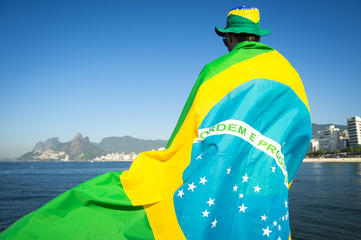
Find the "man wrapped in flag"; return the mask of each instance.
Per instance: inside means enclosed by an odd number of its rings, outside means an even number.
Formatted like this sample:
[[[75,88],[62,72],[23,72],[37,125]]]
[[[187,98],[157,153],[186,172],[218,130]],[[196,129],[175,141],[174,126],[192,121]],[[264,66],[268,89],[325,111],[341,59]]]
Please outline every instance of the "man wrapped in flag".
[[[231,10],[227,18],[226,28],[216,27],[216,33],[222,37],[230,52],[208,64],[203,69],[192,90],[169,142],[166,150],[145,152],[139,155],[132,165],[129,171],[105,174],[82,184],[56,198],[41,208],[21,219],[0,235],[0,239],[203,239],[265,239],[284,240],[290,238],[288,199],[288,189],[305,155],[311,136],[311,127],[309,107],[301,79],[295,70],[285,58],[272,48],[259,42],[260,37],[269,34],[270,30],[260,29],[260,18],[258,9],[249,7],[239,7]]]

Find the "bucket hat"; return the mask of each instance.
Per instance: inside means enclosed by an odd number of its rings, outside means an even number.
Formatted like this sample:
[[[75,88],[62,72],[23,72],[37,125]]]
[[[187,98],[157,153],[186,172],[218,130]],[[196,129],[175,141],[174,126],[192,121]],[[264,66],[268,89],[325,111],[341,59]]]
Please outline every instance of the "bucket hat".
[[[254,34],[260,36],[265,36],[269,34],[272,30],[264,29],[260,29],[260,16],[259,11],[257,8],[246,6],[242,6],[231,9],[227,17],[226,28],[215,27],[215,31],[219,36],[223,36],[227,33],[245,33]]]

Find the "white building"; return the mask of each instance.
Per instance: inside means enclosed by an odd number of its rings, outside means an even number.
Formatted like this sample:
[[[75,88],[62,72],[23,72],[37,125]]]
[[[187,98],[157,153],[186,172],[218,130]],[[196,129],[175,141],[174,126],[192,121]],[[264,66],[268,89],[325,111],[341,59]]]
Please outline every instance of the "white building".
[[[345,130],[341,133],[340,134],[339,141],[339,145],[338,149],[344,149],[349,146],[349,137],[348,132],[349,131]]]
[[[361,118],[357,116],[353,116],[355,117],[351,117],[347,118],[347,123],[349,138],[349,146],[352,147],[360,147],[361,145]]]
[[[319,150],[319,143],[318,139],[311,139],[311,141],[308,149],[307,152],[308,153],[314,152]]]
[[[332,150],[338,149],[339,143],[339,134],[340,130],[333,125],[330,125],[326,127],[326,130],[318,131],[319,149],[324,149],[330,151],[334,151]]]
[[[134,161],[138,154],[137,154],[133,152],[129,154],[124,154],[124,152],[118,153],[118,152],[116,153],[110,153],[106,155],[94,158],[92,161]]]

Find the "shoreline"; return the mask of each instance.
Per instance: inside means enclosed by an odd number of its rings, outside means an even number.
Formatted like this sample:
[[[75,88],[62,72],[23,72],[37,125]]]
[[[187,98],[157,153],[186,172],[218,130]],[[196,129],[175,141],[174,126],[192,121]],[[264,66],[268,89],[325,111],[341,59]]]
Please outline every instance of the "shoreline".
[[[303,162],[312,162],[321,163],[334,162],[347,163],[354,162],[361,163],[361,158],[307,158],[303,159]],[[10,161],[0,161],[1,162],[86,162],[93,163],[90,161],[33,161],[35,160],[29,161],[12,161],[8,160]],[[120,161],[93,161],[96,162],[134,162],[132,161],[127,161],[124,160]]]
[[[307,158],[309,159],[304,159],[303,162],[315,162],[319,163],[326,162],[324,163],[331,162],[339,162],[343,163],[350,162],[357,162],[361,163],[361,158]]]

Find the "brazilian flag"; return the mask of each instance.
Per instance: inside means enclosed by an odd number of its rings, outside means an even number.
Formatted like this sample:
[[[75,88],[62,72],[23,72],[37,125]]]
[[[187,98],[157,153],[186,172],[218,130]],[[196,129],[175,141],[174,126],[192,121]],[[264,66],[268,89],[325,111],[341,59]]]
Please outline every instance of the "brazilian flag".
[[[165,239],[290,239],[288,188],[301,164],[311,138],[311,125],[309,108],[302,82],[297,72],[283,56],[267,45],[256,42],[241,42],[229,53],[206,65],[200,74],[190,94],[166,149],[161,151],[142,152],[133,163],[128,171],[107,173],[84,183],[68,191],[16,222],[0,235],[0,239],[78,239]]]

